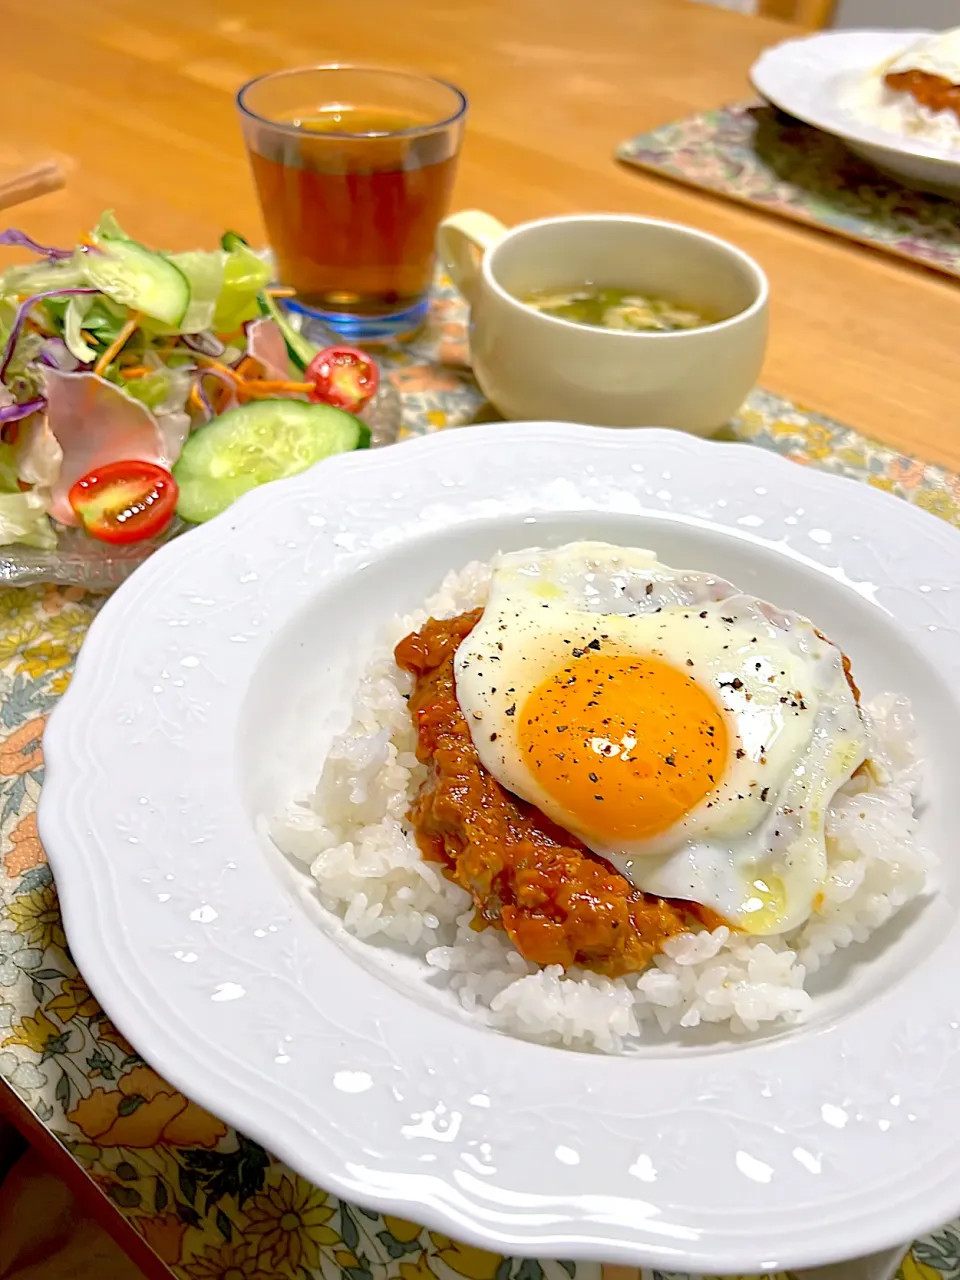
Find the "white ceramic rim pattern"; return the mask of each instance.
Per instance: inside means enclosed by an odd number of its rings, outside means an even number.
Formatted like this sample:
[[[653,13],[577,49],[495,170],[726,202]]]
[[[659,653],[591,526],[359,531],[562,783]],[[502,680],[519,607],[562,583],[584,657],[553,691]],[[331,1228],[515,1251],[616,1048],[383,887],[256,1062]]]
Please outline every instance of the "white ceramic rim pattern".
[[[925,30],[905,31],[835,31],[818,33],[785,41],[763,52],[751,68],[750,77],[754,88],[773,105],[806,123],[843,139],[892,152],[939,162],[945,172],[943,181],[956,180],[956,172],[960,167],[960,151],[945,149],[916,138],[911,139],[871,124],[838,102],[830,80],[844,73],[866,72],[930,32]]]
[[[716,1054],[628,1059],[566,1053],[491,1035],[407,1001],[350,959],[292,905],[268,870],[239,805],[233,767],[238,709],[251,674],[269,641],[326,581],[410,540],[484,518],[588,511],[652,515],[715,527],[852,580],[877,584],[875,598],[955,688],[960,682],[960,592],[920,594],[920,582],[956,582],[960,538],[951,526],[878,490],[793,464],[758,448],[707,442],[673,432],[613,430],[554,424],[494,424],[422,438],[373,454],[343,454],[292,480],[253,491],[223,516],[159,551],[105,606],[90,629],[72,682],[44,736],[47,772],[39,809],[40,833],[53,863],[73,955],[109,1015],[164,1077],[331,1192],[500,1252],[652,1265],[680,1271],[747,1272],[813,1266],[894,1246],[953,1216],[960,1201],[960,998],[924,965],[838,1023]],[[950,974],[960,967],[960,933],[955,924],[936,954]],[[155,891],[164,866],[179,908],[171,914]],[[833,1102],[844,1089],[858,1111],[840,1124]],[[297,1042],[292,1061],[275,1066],[281,1032]],[[817,1152],[817,1177],[797,1163],[796,1151]],[[652,1151],[655,1180],[640,1158]]]

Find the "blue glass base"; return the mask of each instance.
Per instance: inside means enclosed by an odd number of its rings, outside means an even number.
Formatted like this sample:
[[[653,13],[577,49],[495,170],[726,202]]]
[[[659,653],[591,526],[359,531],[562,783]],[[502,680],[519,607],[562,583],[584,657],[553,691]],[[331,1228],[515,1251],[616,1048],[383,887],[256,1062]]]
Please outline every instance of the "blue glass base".
[[[333,338],[366,345],[391,343],[410,336],[421,328],[427,316],[428,302],[426,298],[399,312],[377,317],[363,316],[309,307],[292,298],[285,300],[285,306],[302,317],[301,330],[305,337],[321,346],[328,345]]]

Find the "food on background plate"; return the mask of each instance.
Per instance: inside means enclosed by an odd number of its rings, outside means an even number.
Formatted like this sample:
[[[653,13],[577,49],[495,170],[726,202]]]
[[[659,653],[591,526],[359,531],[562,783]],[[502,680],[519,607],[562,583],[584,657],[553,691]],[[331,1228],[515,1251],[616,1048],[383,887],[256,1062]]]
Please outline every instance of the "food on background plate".
[[[93,538],[118,545],[162,535],[177,515],[190,523],[210,519],[252,487],[298,472],[331,454],[367,446],[371,433],[356,416],[377,393],[379,374],[373,359],[350,346],[319,350],[286,322],[269,288],[270,268],[237,234],[227,232],[218,251],[163,254],[128,239],[111,214],[105,214],[96,228],[73,249],[47,248],[15,229],[0,234],[0,245],[30,249],[40,260],[0,272],[0,545],[18,542],[51,550],[57,545],[57,526],[80,526]]]
[[[672,332],[706,327],[716,322],[697,310],[664,298],[639,293],[634,290],[600,287],[589,282],[568,289],[531,292],[520,297],[523,303],[547,315],[592,327],[629,331],[652,332]]]
[[[947,149],[960,149],[960,27],[949,31],[928,34],[871,72],[863,83],[855,87],[852,105],[879,127]]]
[[[358,938],[390,940],[419,954],[472,1015],[501,1031],[558,1044],[616,1052],[655,1029],[679,1034],[702,1023],[728,1023],[735,1032],[802,1020],[812,1007],[804,979],[840,948],[862,941],[924,888],[931,859],[914,841],[917,770],[908,702],[890,693],[863,702],[844,654],[804,618],[757,599],[709,573],[671,569],[646,550],[576,542],[556,550],[526,549],[450,575],[422,612],[397,621],[364,670],[348,730],[333,741],[314,795],[275,818],[270,831],[279,848],[309,864],[322,900]]]

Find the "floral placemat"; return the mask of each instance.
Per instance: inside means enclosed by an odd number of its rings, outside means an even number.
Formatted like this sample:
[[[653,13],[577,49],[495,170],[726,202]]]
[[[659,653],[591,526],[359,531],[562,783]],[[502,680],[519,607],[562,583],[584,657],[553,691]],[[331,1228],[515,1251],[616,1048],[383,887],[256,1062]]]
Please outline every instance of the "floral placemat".
[[[800,122],[767,105],[747,101],[700,113],[629,139],[617,147],[617,158],[640,168],[833,233],[951,275],[960,275],[960,205],[946,198],[910,190],[852,154],[839,139]]]
[[[349,1205],[312,1186],[256,1144],[200,1108],[159,1077],[104,1015],[72,963],[59,912],[55,885],[37,834],[36,805],[43,777],[41,740],[46,718],[69,681],[73,663],[99,602],[79,589],[50,587],[0,589],[0,1075],[180,1280],[457,1280],[603,1280],[641,1280],[640,1273],[621,1267],[503,1258],[462,1244],[414,1223]],[[960,525],[960,478],[895,453],[820,415],[812,414],[766,392],[756,391],[728,432],[729,436],[884,488]],[[490,415],[468,370],[463,305],[447,285],[438,290],[427,332],[385,360],[404,398],[406,436],[457,427]],[[960,1227],[954,1225],[917,1244],[902,1269],[906,1280],[945,1280],[960,1273]],[[649,1272],[642,1280],[674,1280],[663,1273]]]

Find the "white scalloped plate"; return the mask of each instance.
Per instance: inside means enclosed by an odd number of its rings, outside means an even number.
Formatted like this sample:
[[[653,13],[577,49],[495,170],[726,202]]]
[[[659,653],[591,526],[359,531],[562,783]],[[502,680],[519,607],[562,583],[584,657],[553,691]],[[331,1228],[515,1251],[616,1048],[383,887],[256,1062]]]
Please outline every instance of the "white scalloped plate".
[[[71,686],[48,725],[40,829],[57,876],[72,952],[111,1017],[165,1077],[329,1190],[496,1250],[721,1272],[804,1267],[883,1249],[949,1218],[960,1206],[960,935],[953,802],[960,769],[960,535],[946,524],[877,490],[792,464],[742,444],[714,444],[663,430],[621,431],[552,424],[497,424],[444,433],[364,456],[345,455],[246,496],[222,517],[156,553],[94,620]],[[862,951],[853,948],[817,991],[814,1019],[798,1030],[754,1041],[657,1042],[630,1056],[604,1058],[522,1043],[467,1024],[374,950],[350,945],[257,834],[256,819],[314,776],[365,649],[384,617],[417,604],[449,568],[504,548],[585,536],[655,545],[665,560],[707,568],[813,617],[850,655],[867,694],[892,685],[912,696],[927,757],[921,834],[947,860],[942,889]]]
[[[906,31],[866,30],[824,32],[785,41],[763,52],[750,70],[751,80],[758,92],[775,106],[810,125],[840,138],[855,152],[908,185],[953,194],[960,186],[960,151],[948,150],[920,138],[905,136],[874,124],[858,112],[851,98],[868,73],[930,32],[925,30]]]

